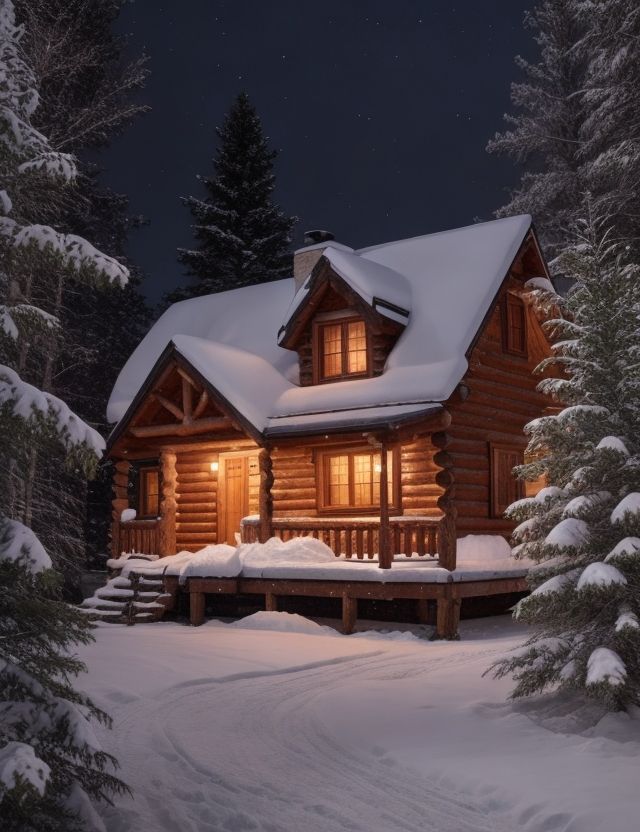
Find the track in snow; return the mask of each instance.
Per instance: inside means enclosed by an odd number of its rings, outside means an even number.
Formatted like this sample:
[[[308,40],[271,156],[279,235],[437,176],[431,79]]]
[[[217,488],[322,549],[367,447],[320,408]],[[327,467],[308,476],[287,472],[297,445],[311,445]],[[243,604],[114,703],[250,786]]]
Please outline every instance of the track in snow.
[[[432,658],[407,654],[396,656],[373,650],[354,658],[275,673],[241,674],[219,680],[200,679],[165,690],[153,700],[119,705],[113,731],[105,740],[121,762],[123,778],[134,788],[135,799],[105,813],[110,832],[146,829],[155,832],[249,832],[358,832],[513,832],[513,820],[489,803],[452,792],[396,764],[380,750],[356,748],[327,723],[326,713],[315,705],[329,693],[333,700],[349,696],[349,684],[356,677],[374,680],[427,672],[435,666],[465,660],[462,651],[454,657]],[[402,708],[402,701],[390,702],[389,708]]]

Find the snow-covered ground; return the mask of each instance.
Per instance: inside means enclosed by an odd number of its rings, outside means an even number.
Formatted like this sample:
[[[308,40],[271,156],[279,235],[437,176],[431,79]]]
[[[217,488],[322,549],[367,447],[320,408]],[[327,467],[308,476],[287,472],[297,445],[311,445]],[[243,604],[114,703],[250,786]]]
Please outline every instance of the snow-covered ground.
[[[83,687],[114,716],[114,730],[103,734],[104,745],[120,759],[123,777],[136,793],[105,812],[109,832],[140,830],[198,832],[258,830],[264,832],[336,832],[346,830],[419,832],[635,832],[638,827],[638,786],[640,771],[640,721],[620,714],[599,720],[592,708],[545,700],[518,706],[504,703],[510,682],[481,676],[495,658],[521,642],[524,629],[506,617],[461,623],[461,642],[428,642],[428,627],[401,634],[366,632],[346,637],[306,619],[284,613],[260,613],[239,623],[211,621],[196,630],[173,622],[133,626],[99,625],[96,643],[80,651],[90,670]]]

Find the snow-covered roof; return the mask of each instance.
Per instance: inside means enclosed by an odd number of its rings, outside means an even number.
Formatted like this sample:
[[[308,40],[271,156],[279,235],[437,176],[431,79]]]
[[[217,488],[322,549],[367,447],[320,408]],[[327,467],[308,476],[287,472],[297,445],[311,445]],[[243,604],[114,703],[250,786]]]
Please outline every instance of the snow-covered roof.
[[[176,350],[202,374],[258,431],[304,422],[326,425],[328,419],[338,422],[349,412],[375,411],[378,416],[386,409],[392,418],[433,409],[433,404],[446,401],[467,370],[466,353],[531,225],[531,217],[523,215],[353,251],[331,245],[323,252],[335,270],[365,299],[380,298],[410,312],[407,326],[392,351],[382,376],[301,387],[298,383],[298,353],[278,347],[277,336],[282,323],[303,299],[305,288],[296,294],[292,278],[183,301],[170,307],[155,324],[126,363],[117,380],[109,402],[107,416],[112,423],[121,420],[161,354],[172,341]]]
[[[412,292],[410,283],[404,276],[393,269],[362,256],[357,252],[345,250],[345,247],[336,248],[333,243],[326,245],[322,253],[334,272],[340,276],[366,303],[382,314],[404,324],[411,309]],[[284,335],[284,327],[302,304],[310,291],[312,280],[310,274],[304,283],[296,293],[285,317],[282,329]]]

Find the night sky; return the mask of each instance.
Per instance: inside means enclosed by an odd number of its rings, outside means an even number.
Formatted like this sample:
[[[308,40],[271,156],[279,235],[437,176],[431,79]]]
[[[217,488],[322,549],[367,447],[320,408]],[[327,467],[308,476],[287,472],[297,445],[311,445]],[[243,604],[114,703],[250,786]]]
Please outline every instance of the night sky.
[[[278,149],[276,199],[286,212],[299,216],[294,243],[300,243],[304,229],[327,228],[342,242],[356,248],[490,219],[493,210],[505,201],[505,190],[519,179],[513,163],[485,153],[486,142],[502,124],[502,115],[509,107],[509,84],[518,77],[513,56],[533,53],[532,35],[523,28],[523,15],[533,0],[502,0],[498,2],[422,0],[269,0],[136,0],[126,6],[117,27],[129,36],[133,52],[143,49],[150,55],[151,76],[141,98],[153,108],[99,157],[107,184],[130,197],[131,213],[144,215],[150,225],[132,234],[129,253],[146,274],[144,289],[152,301],[183,281],[183,269],[176,259],[176,247],[191,245],[190,216],[179,197],[203,192],[196,175],[209,175],[215,146],[215,130],[238,91],[247,90],[257,108],[272,146]]]

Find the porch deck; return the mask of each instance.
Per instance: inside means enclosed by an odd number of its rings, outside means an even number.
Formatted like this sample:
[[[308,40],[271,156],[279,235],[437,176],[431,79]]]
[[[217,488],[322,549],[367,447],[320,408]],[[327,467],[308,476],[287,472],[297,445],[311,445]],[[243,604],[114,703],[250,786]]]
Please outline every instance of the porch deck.
[[[358,616],[358,600],[393,601],[399,599],[415,600],[418,620],[427,623],[428,601],[436,601],[436,634],[442,638],[456,638],[462,599],[525,592],[528,566],[511,561],[488,563],[468,562],[452,571],[442,568],[436,558],[396,556],[392,569],[379,569],[376,558],[354,560],[341,555],[333,562],[244,565],[235,577],[215,577],[205,569],[200,576],[191,568],[188,577],[181,575],[184,564],[179,558],[161,558],[150,563],[137,562],[135,569],[143,574],[163,574],[165,591],[172,595],[174,606],[179,593],[185,593],[189,599],[190,624],[197,626],[204,623],[206,596],[263,596],[265,610],[274,611],[278,609],[278,598],[285,597],[340,598],[342,603],[342,630],[347,634],[353,631]],[[110,561],[113,569],[120,561]]]

